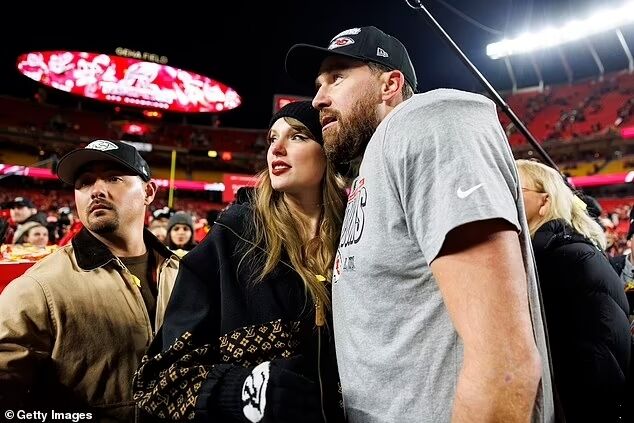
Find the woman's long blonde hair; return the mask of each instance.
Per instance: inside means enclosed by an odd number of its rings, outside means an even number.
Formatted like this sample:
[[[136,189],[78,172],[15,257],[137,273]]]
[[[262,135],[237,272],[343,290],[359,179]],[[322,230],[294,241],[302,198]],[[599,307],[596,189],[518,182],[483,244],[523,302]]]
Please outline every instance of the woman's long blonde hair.
[[[326,284],[316,276],[321,275],[330,282],[332,275],[332,269],[339,239],[346,201],[343,178],[337,174],[333,164],[327,160],[325,174],[322,181],[321,212],[317,234],[306,243],[304,239],[309,227],[308,219],[291,211],[284,199],[284,193],[273,189],[268,168],[260,172],[258,176],[259,181],[253,197],[254,211],[254,245],[265,249],[266,259],[257,280],[260,281],[279,264],[284,250],[287,254],[291,265],[301,277],[311,298],[316,303],[323,304],[325,309],[330,309],[330,298]],[[296,130],[314,140],[314,135],[298,120],[288,117],[284,117],[287,123]]]
[[[606,236],[600,225],[590,217],[587,212],[585,203],[565,184],[560,174],[552,168],[532,160],[516,160],[521,179],[527,182],[532,182],[538,192],[548,194],[550,205],[538,221],[529,225],[531,237],[546,222],[556,219],[563,219],[576,230],[602,249],[606,248]]]

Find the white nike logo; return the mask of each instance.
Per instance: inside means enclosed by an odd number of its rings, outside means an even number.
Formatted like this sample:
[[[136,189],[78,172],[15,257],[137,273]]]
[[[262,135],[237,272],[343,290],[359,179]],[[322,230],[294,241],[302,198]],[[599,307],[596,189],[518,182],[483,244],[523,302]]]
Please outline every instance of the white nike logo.
[[[466,198],[470,195],[475,191],[483,186],[483,182],[465,191],[463,191],[461,187],[458,188],[457,193],[458,197],[462,199]]]

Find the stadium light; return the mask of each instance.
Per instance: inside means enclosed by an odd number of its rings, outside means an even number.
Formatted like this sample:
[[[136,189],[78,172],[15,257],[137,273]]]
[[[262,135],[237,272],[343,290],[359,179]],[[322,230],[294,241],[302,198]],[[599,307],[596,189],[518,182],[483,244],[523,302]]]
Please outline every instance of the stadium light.
[[[544,49],[582,39],[592,35],[615,29],[634,22],[634,1],[629,1],[623,5],[614,9],[602,10],[583,20],[573,20],[558,28],[546,28],[538,32],[524,34],[514,39],[507,39],[487,45],[486,51],[488,56],[493,59],[498,59],[513,55],[531,52],[537,50]]]

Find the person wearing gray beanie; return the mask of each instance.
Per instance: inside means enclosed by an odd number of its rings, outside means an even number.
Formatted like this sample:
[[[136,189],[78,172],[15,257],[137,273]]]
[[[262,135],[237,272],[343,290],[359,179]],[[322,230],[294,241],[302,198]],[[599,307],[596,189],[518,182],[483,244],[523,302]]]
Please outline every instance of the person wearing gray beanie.
[[[168,247],[172,250],[179,250],[189,251],[194,248],[196,244],[194,240],[194,229],[193,218],[189,213],[181,212],[177,212],[170,217],[167,227],[167,236],[165,242]]]

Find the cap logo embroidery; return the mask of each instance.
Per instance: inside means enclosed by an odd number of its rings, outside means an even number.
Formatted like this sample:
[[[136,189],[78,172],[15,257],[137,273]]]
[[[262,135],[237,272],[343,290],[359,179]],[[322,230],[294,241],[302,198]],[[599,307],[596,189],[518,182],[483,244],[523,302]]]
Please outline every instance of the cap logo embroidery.
[[[331,42],[331,43],[328,48],[330,50],[348,45],[354,44],[355,42],[352,38],[346,37],[340,37]]]
[[[345,30],[335,36],[331,39],[331,41],[340,37],[346,36],[349,35],[356,35],[360,33],[362,29],[358,28],[353,28],[351,29]]]
[[[378,46],[376,55],[379,56],[387,58],[389,57],[388,53],[381,48],[379,47]]]
[[[87,145],[85,148],[88,149],[93,149],[102,151],[115,150],[119,148],[117,145],[109,141],[105,140],[95,140]]]

